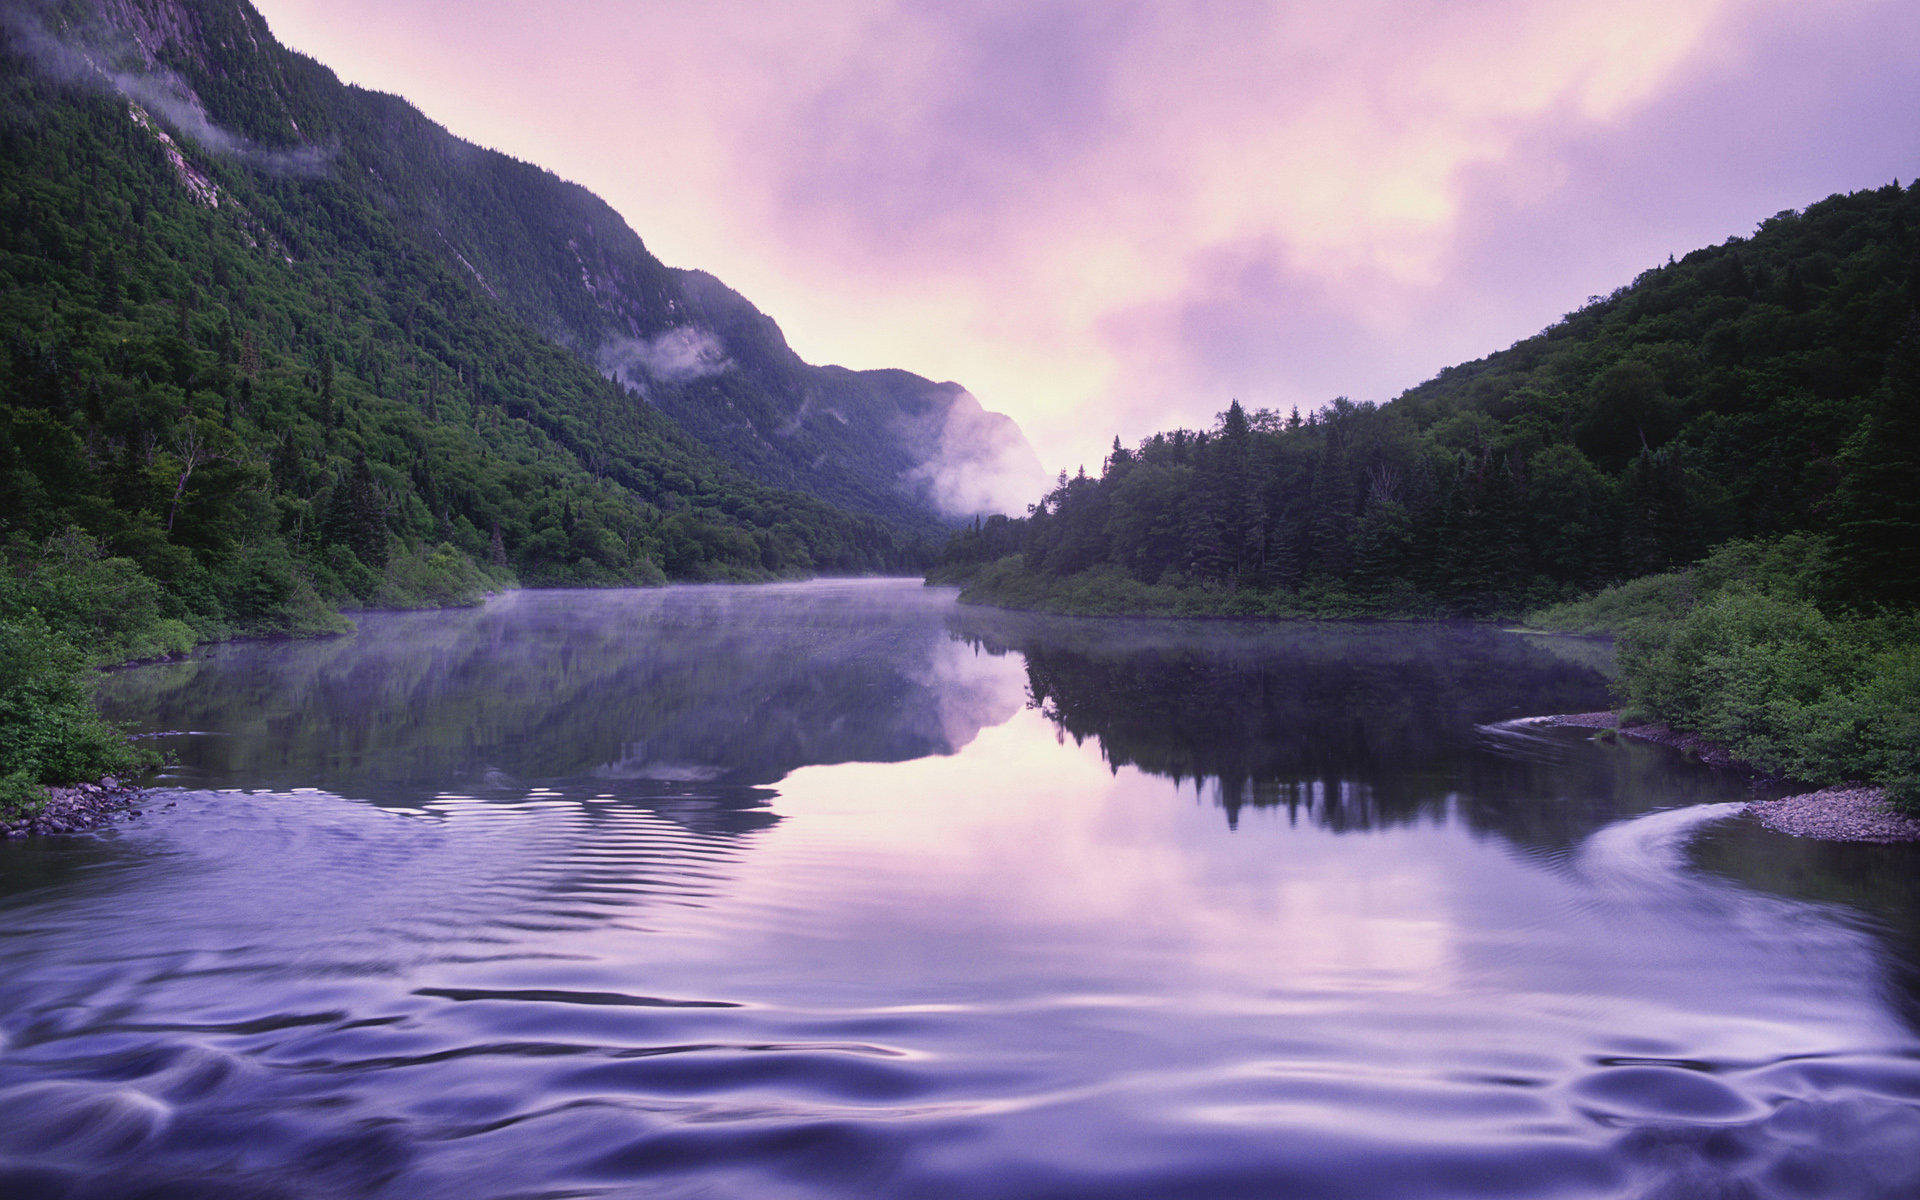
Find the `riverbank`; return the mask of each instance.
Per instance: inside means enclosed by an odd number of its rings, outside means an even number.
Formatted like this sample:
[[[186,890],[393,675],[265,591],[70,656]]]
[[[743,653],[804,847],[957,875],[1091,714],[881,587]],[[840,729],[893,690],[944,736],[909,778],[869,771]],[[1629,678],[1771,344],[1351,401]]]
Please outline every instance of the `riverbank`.
[[[1866,785],[1840,785],[1813,792],[1750,804],[1747,810],[1773,831],[1820,840],[1874,843],[1920,842],[1920,820],[1891,810],[1886,803],[1884,789]]]
[[[1920,842],[1920,820],[1892,810],[1882,787],[1856,783],[1839,785],[1750,804],[1746,810],[1768,828],[1788,835],[1828,841],[1884,843]],[[1707,739],[1657,722],[1623,725],[1616,711],[1555,714],[1531,721],[1541,727],[1581,728],[1607,732],[1674,748],[1693,755],[1711,766],[1748,771],[1769,778],[1768,774]]]
[[[16,811],[0,817],[0,840],[31,836],[79,832],[102,827],[121,815],[140,816],[150,793],[148,789],[124,782],[114,776],[106,776],[95,782],[47,787],[47,799],[31,811]]]
[[[935,567],[927,572],[927,583],[961,587],[959,602],[1008,610],[1076,616],[1199,619],[1375,619],[1420,620],[1480,619],[1517,616],[1523,605],[1469,612],[1443,605],[1409,591],[1379,596],[1360,596],[1334,588],[1312,588],[1296,592],[1276,589],[1231,588],[1207,583],[1143,583],[1117,567],[1105,565],[1064,577],[1026,572],[1016,556],[974,568]]]
[[[1536,723],[1549,727],[1582,728],[1608,732],[1669,747],[1692,755],[1708,765],[1722,768],[1743,769],[1763,776],[1767,773],[1739,758],[1726,749],[1697,735],[1674,729],[1662,723],[1652,722],[1621,725],[1619,712],[1602,710],[1596,712],[1560,714],[1539,718]]]

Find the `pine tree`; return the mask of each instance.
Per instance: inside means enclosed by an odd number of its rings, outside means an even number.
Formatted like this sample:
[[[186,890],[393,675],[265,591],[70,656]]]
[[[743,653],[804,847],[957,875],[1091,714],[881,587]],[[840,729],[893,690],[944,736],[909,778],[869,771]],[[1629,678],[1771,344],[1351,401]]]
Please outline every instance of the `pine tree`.
[[[1834,498],[1832,526],[1836,552],[1848,598],[1864,603],[1912,604],[1920,598],[1920,317],[1915,317],[1890,359],[1882,386],[1875,393],[1868,414],[1841,456],[1842,478]]]

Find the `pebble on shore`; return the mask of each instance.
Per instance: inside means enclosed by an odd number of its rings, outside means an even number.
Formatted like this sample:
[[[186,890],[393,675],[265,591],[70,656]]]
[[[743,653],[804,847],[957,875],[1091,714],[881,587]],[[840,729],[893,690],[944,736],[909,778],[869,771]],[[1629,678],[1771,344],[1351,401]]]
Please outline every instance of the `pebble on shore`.
[[[145,790],[109,776],[97,782],[47,788],[49,798],[37,811],[0,819],[0,838],[75,832],[105,826],[119,813],[126,811],[135,817],[141,814],[138,805],[146,794]]]
[[[1820,840],[1875,843],[1920,842],[1920,819],[1895,812],[1886,803],[1883,788],[1855,783],[1750,804],[1746,810],[1775,832]],[[1615,711],[1550,715],[1533,722],[1542,726],[1616,730],[1619,734],[1691,752],[1710,765],[1729,767],[1747,766],[1725,749],[1695,735],[1676,731],[1662,724],[1620,726]]]

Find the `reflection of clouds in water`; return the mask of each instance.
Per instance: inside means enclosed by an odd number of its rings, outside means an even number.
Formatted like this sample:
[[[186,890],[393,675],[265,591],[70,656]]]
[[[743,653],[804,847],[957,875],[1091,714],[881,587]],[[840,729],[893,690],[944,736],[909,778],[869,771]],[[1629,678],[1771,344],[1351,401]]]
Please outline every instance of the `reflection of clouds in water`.
[[[1214,819],[1195,822],[1191,791],[1133,768],[1111,769],[1093,744],[1077,748],[1037,712],[1028,710],[989,730],[957,757],[883,766],[812,767],[785,780],[777,807],[791,819],[761,843],[741,886],[783,893],[828,844],[833,859],[862,862],[863,886],[825,916],[835,940],[867,947],[864,970],[913,970],[924,945],[992,944],[993,954],[974,957],[981,969],[1018,978],[1068,954],[1089,978],[1141,971],[1151,960],[1168,963],[1168,988],[1242,986],[1306,988],[1365,979],[1370,987],[1419,990],[1445,986],[1451,937],[1440,902],[1445,870],[1475,868],[1430,854],[1436,830],[1357,840],[1307,826],[1290,832],[1275,813],[1233,832]]]
[[[944,753],[954,753],[967,747],[983,730],[1005,723],[1025,704],[1026,678],[1022,661],[1018,656],[988,654],[943,636],[928,642],[925,662],[906,671],[907,677],[933,699],[939,741],[945,748]]]
[[[1214,798],[1074,744],[1032,710],[989,731],[956,759],[799,771],[782,788],[783,822],[745,865],[739,887],[771,912],[797,915],[764,931],[771,941],[805,940],[870,987],[918,998],[993,998],[957,1020],[993,1027],[1005,1055],[1041,1055],[1067,1076],[1084,1055],[1099,1084],[1030,1101],[1017,1124],[1063,1159],[1114,1141],[1115,1120],[1199,1138],[1211,1159],[1269,1163],[1285,1179],[1327,1151],[1273,1140],[1280,1130],[1373,1131],[1391,1124],[1368,1161],[1418,1160],[1428,1144],[1519,1164],[1541,1133],[1600,1172],[1619,1172],[1636,1186],[1575,1195],[1781,1195],[1769,1172],[1808,1169],[1840,1182],[1834,1196],[1897,1197],[1872,1177],[1915,1181],[1896,1149],[1920,1132],[1914,1039],[1880,993],[1884,948],[1832,909],[1776,899],[1695,871],[1684,852],[1690,832],[1732,810],[1716,804],[1614,822],[1566,856],[1544,856],[1474,832],[1466,815],[1487,796],[1454,793],[1415,820],[1340,829],[1275,808],[1245,810],[1236,830],[1210,816]],[[824,914],[797,902],[827,861],[862,866]],[[1425,1186],[1392,1184],[1358,1174],[1348,1195],[1429,1195]],[[1617,748],[1570,742],[1563,760],[1609,758]],[[1666,757],[1663,777],[1674,782],[1700,770]],[[1801,1137],[1811,1125],[1832,1131],[1832,1152]],[[1742,1147],[1742,1158],[1717,1156],[1709,1133]],[[1666,798],[1649,772],[1634,799]],[[1548,808],[1568,801],[1542,792],[1524,802]],[[1012,1142],[993,1142],[980,1155],[1015,1152]]]

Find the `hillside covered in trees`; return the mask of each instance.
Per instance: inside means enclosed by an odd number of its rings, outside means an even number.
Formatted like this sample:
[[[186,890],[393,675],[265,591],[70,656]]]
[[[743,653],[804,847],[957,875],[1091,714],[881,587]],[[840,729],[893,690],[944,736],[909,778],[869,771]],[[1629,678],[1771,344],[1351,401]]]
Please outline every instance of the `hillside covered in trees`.
[[[595,195],[535,166],[460,140],[399,98],[342,85],[326,67],[280,46],[245,0],[47,0],[14,9],[8,35],[21,63],[71,85],[107,93],[172,135],[177,181],[199,201],[240,209],[241,224],[269,235],[299,263],[334,254],[341,239],[361,245],[369,207],[386,234],[445,270],[482,305],[497,309],[622,385],[632,398],[672,417],[707,448],[760,482],[803,491],[921,535],[1018,491],[1021,504],[1041,489],[1038,462],[1015,424],[983,409],[964,389],[896,371],[856,372],[807,365],[789,349],[777,324],[711,275],[661,264],[615,211]]]
[[[775,487],[723,460],[681,425],[520,319],[482,280],[446,263],[354,158],[357,146],[391,146],[347,122],[399,102],[343,89],[318,67],[269,44],[251,10],[211,0],[201,5],[120,5],[116,19],[175,23],[147,40],[175,49],[194,31],[203,76],[196,91],[128,39],[105,51],[51,38],[62,26],[104,37],[87,5],[9,12],[0,141],[8,167],[0,182],[0,331],[6,405],[0,409],[0,509],[15,552],[76,528],[156,581],[180,610],[246,627],[272,621],[296,591],[366,603],[404,602],[421,590],[411,575],[483,572],[540,584],[757,577],[796,570],[860,571],[911,566],[933,518],[850,512],[808,493]],[[269,115],[293,105],[308,141],[294,147],[264,137]],[[329,129],[313,130],[322,82],[347,101]]]
[[[1340,399],[1306,416],[1229,407],[1213,429],[1167,431],[1131,448],[1116,443],[1101,475],[1063,478],[1026,519],[981,521],[948,544],[942,574],[971,581],[976,600],[1078,611],[1503,615],[1693,561],[1721,542],[1808,530],[1833,538],[1834,589],[1860,599],[1907,603],[1920,595],[1920,491],[1913,482],[1920,463],[1920,189],[1894,185],[1776,215],[1755,233],[1654,269],[1515,347],[1451,369],[1382,406]]]

